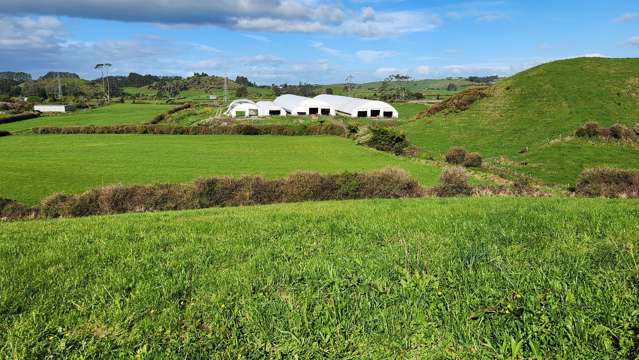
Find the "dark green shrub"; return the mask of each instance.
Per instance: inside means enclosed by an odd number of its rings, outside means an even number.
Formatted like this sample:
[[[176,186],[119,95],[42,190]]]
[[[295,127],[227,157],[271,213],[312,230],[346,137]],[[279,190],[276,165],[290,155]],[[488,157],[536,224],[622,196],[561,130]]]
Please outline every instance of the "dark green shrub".
[[[27,120],[39,117],[42,114],[39,112],[27,112],[19,114],[18,114],[11,116],[0,118],[0,124],[4,124]]]
[[[600,135],[600,131],[599,124],[596,122],[588,122],[581,127],[576,130],[575,135],[578,137],[596,137]]]
[[[463,164],[466,167],[481,167],[482,165],[482,158],[480,154],[476,152],[466,153]]]
[[[434,191],[437,196],[444,197],[469,196],[472,192],[472,188],[468,183],[468,176],[465,170],[460,167],[445,168],[440,177],[440,184],[434,188]]]
[[[575,188],[576,194],[587,197],[609,197],[613,198],[620,197],[639,198],[639,171],[610,168],[597,168],[595,169],[586,169],[578,176]]]
[[[423,196],[424,192],[419,183],[409,176],[404,170],[392,168],[388,168],[380,171],[360,175],[359,194],[358,198],[392,198],[415,197]]]
[[[0,130],[0,137],[9,136],[13,135],[12,134],[11,132],[3,130]]]
[[[405,149],[410,145],[406,139],[406,135],[393,129],[374,126],[364,127],[360,128],[358,133],[355,137],[356,142],[361,145],[365,145],[381,151],[390,152],[397,155],[401,155]]]
[[[460,165],[463,164],[467,154],[466,150],[460,147],[454,147],[450,149],[449,149],[445,156],[445,161],[450,164],[456,165]]]

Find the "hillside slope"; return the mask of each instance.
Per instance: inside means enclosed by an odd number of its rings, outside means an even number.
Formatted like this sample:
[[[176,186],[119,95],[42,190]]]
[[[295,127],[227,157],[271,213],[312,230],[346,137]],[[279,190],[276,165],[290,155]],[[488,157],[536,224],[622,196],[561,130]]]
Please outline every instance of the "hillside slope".
[[[461,145],[491,157],[504,155],[518,159],[524,159],[517,153],[527,146],[533,156],[535,150],[548,145],[551,140],[572,134],[577,127],[588,121],[597,121],[604,126],[618,122],[630,125],[639,122],[639,59],[578,58],[553,62],[535,67],[501,82],[490,89],[490,96],[476,103],[463,113],[439,114],[406,125],[405,129],[413,142],[433,152],[445,152],[450,146]],[[599,165],[597,159],[593,158],[583,166]],[[592,145],[583,143],[577,145],[587,147]],[[571,161],[569,157],[562,161]]]
[[[312,203],[0,224],[0,357],[30,358],[141,357],[199,358],[204,353],[223,358],[329,358],[633,358],[637,353],[637,282],[636,250],[639,245],[638,207],[631,201],[608,201],[584,199],[491,199],[443,199],[385,200]]]

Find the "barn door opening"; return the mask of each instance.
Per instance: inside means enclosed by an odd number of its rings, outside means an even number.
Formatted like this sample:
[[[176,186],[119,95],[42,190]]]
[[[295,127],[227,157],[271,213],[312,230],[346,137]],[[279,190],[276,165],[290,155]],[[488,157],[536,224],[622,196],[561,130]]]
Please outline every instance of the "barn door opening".
[[[393,116],[393,112],[391,111],[385,111],[383,114],[384,118],[392,118]]]
[[[371,117],[379,117],[381,112],[380,110],[371,110]]]
[[[281,111],[279,110],[269,110],[269,115],[272,116],[277,116],[281,115]]]
[[[368,115],[367,111],[358,111],[357,116],[359,118],[366,118]]]
[[[321,110],[321,114],[326,116],[330,115],[330,109],[322,108]]]
[[[309,114],[311,115],[315,115],[319,114],[319,109],[317,108],[309,108]]]

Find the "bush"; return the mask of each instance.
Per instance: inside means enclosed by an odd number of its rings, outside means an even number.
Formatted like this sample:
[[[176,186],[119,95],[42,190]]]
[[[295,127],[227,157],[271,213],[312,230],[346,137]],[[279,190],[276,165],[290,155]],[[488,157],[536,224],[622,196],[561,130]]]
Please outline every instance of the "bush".
[[[588,122],[581,127],[576,130],[575,135],[578,137],[596,137],[600,135],[599,123],[595,122]]]
[[[0,137],[9,136],[13,135],[12,134],[11,132],[3,130],[0,130]]]
[[[10,199],[0,198],[0,220],[13,220],[25,218],[30,218],[35,217],[36,213],[35,210],[15,201]]]
[[[468,176],[465,170],[460,167],[445,168],[440,177],[440,184],[434,188],[434,191],[437,196],[444,197],[469,196],[472,192],[472,188],[468,183]]]
[[[410,145],[406,139],[406,135],[393,129],[374,126],[362,127],[355,136],[356,143],[362,145],[374,148],[381,151],[390,152],[399,155],[403,154],[404,150]]]
[[[624,138],[624,133],[625,133],[627,129],[624,125],[617,123],[616,123],[609,128],[610,132],[610,136],[615,139],[620,140]]]
[[[39,117],[42,114],[39,112],[27,112],[19,114],[2,118],[0,118],[0,124],[4,124],[27,120]]]
[[[605,197],[616,198],[620,197],[639,198],[639,171],[610,168],[597,168],[595,169],[586,169],[578,176],[575,188],[576,193],[581,196],[590,197]]]
[[[450,149],[449,150],[445,156],[445,161],[450,164],[456,165],[460,165],[464,163],[467,154],[466,150],[460,147],[454,147]]]
[[[480,154],[476,152],[466,153],[463,164],[466,167],[481,167],[482,165],[482,158]]]
[[[161,122],[170,116],[170,115],[175,113],[192,107],[193,106],[191,103],[187,103],[182,105],[174,107],[175,108],[170,109],[164,113],[160,114],[156,116],[150,121],[147,123],[152,125],[157,124]]]

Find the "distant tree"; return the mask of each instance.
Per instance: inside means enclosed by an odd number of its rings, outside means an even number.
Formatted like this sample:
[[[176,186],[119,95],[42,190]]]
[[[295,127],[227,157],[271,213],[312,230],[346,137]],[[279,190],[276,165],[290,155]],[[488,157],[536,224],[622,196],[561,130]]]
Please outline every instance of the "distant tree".
[[[332,88],[326,88],[325,93],[326,94],[332,95],[334,92]]]
[[[251,87],[255,87],[256,85],[256,84],[251,82],[247,77],[243,76],[237,76],[235,80],[236,83],[241,86]]]
[[[17,82],[22,82],[32,80],[31,74],[26,73],[22,72],[0,72],[0,80],[9,80]]]
[[[237,98],[244,98],[248,96],[248,90],[246,86],[240,86],[240,87],[236,89],[236,93],[235,94]]]
[[[277,84],[272,84],[271,89],[273,93],[276,97],[281,95],[282,93],[281,87],[276,85]]]
[[[380,88],[380,92],[384,100],[406,100],[408,93],[407,84],[411,79],[410,75],[398,74],[391,74],[382,82],[382,86]]]
[[[447,90],[450,91],[457,91],[458,89],[457,85],[453,83],[449,83],[447,87]]]

